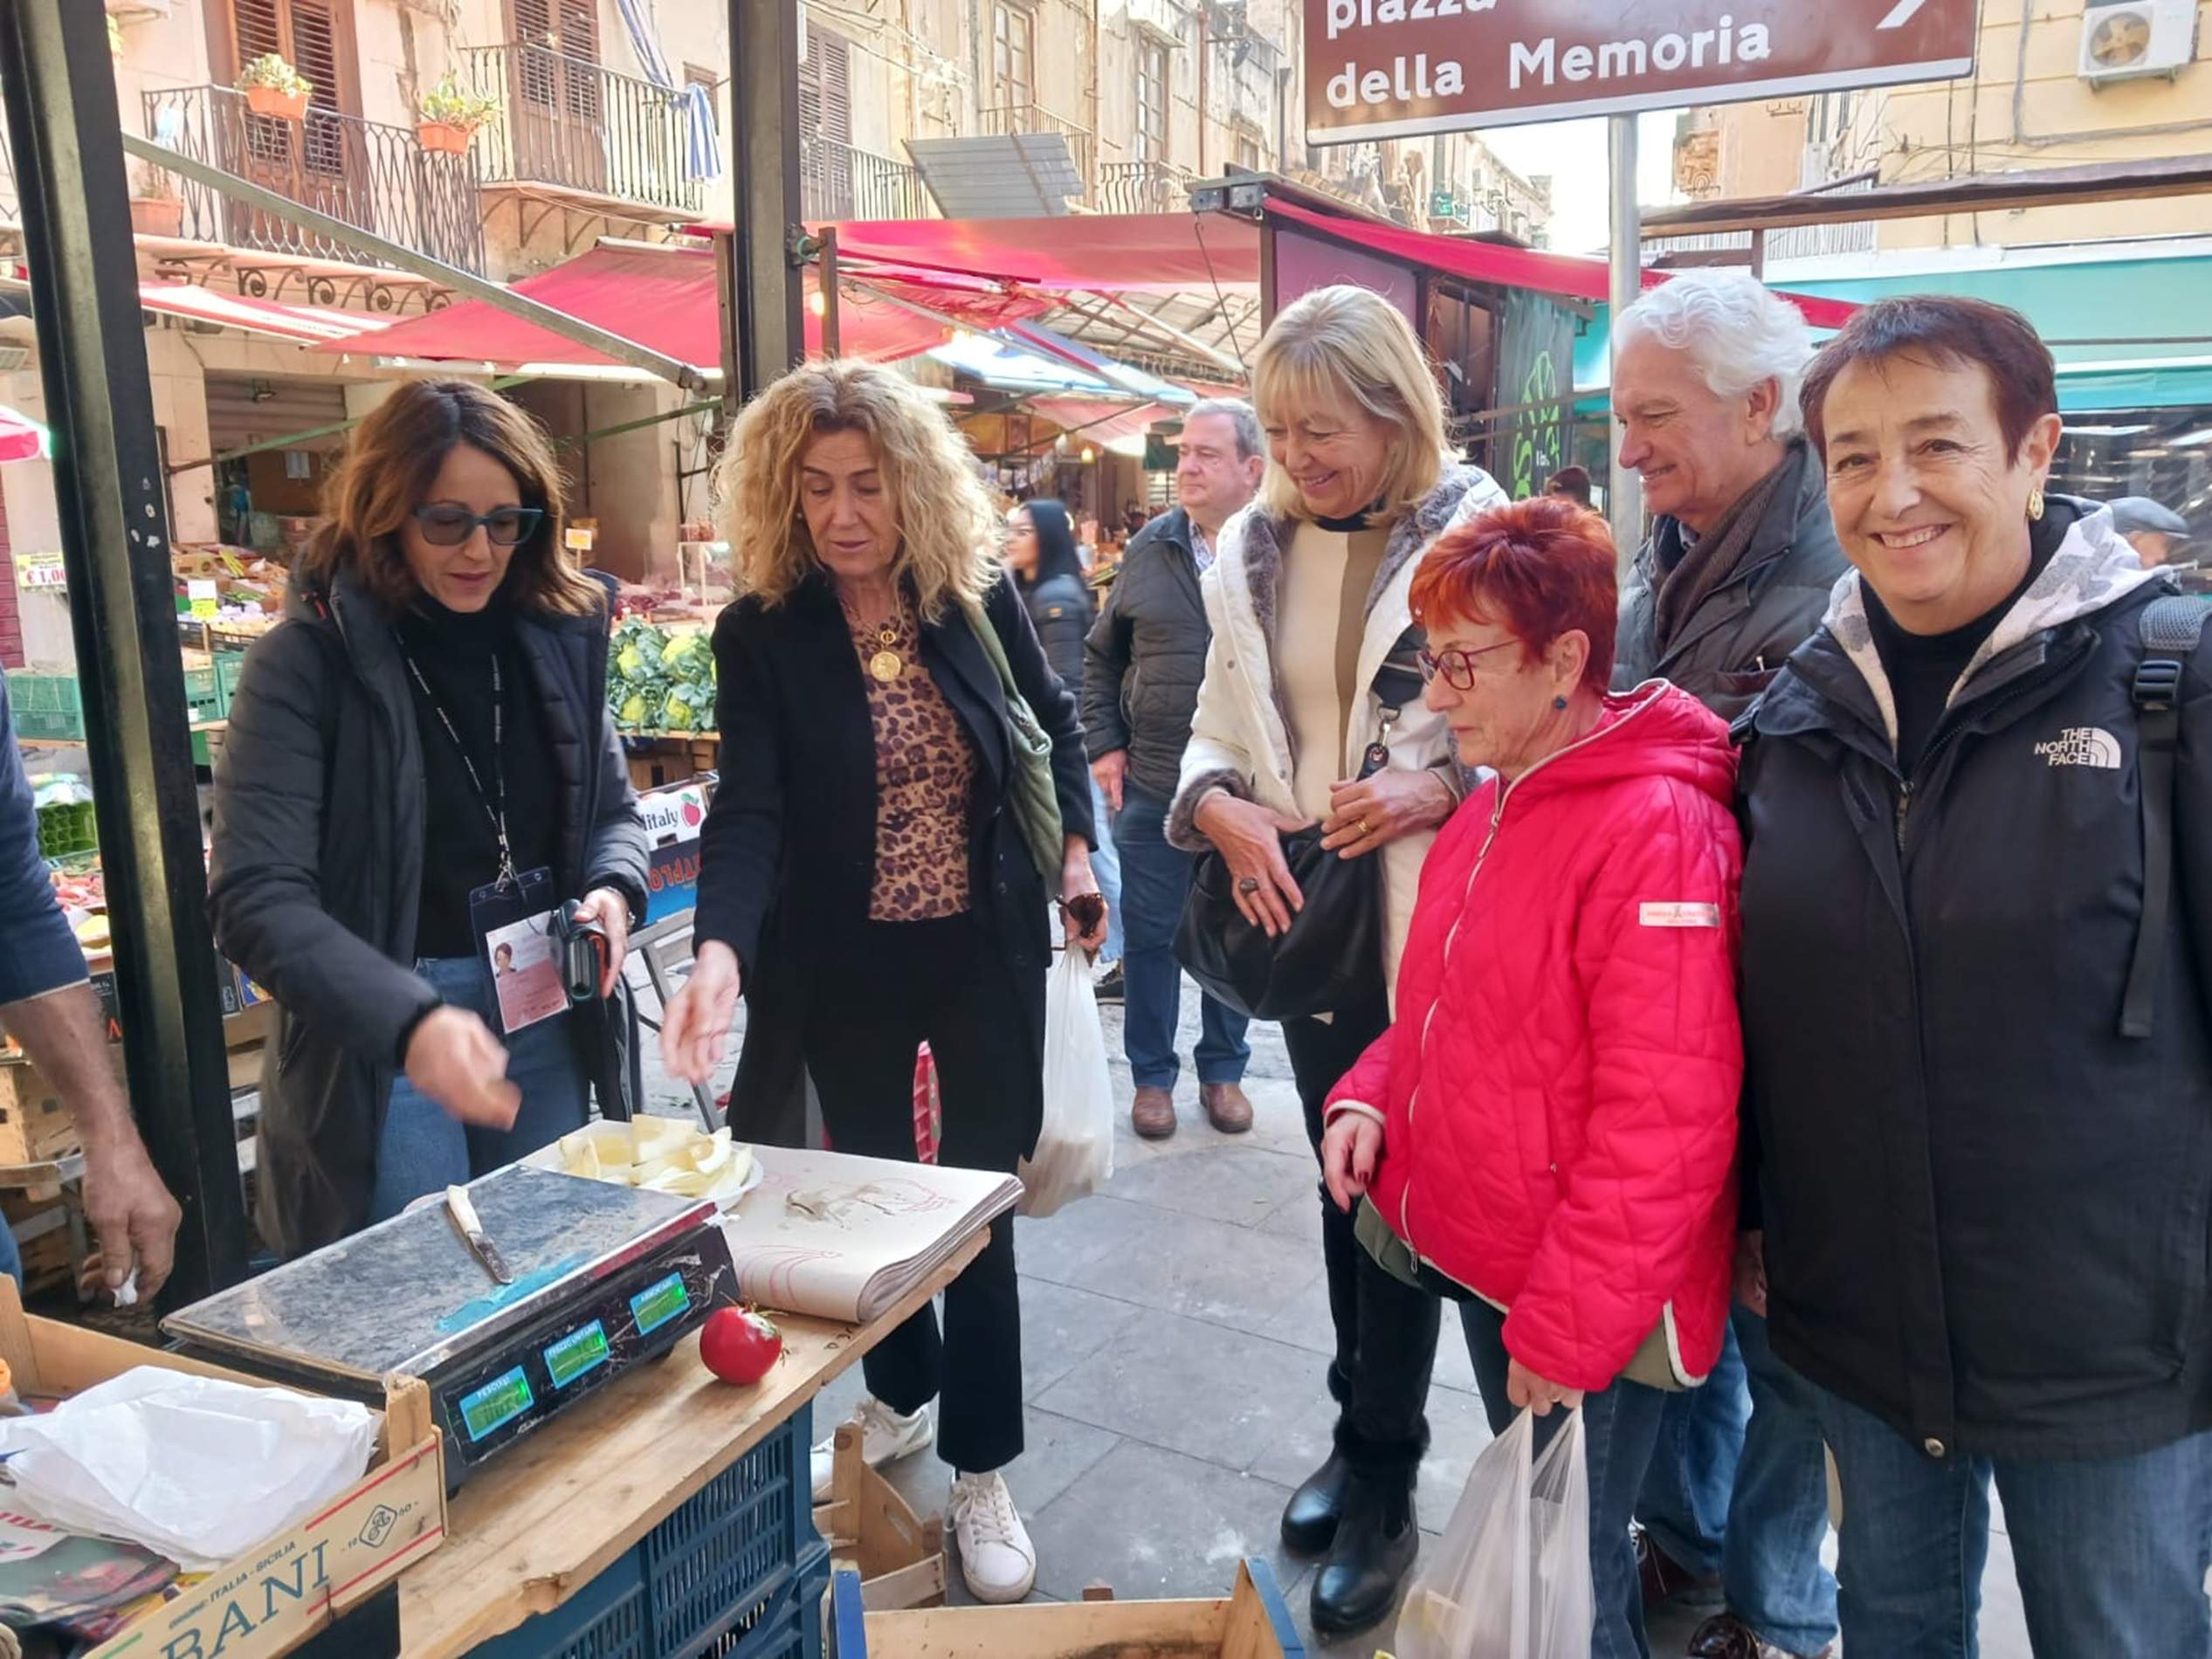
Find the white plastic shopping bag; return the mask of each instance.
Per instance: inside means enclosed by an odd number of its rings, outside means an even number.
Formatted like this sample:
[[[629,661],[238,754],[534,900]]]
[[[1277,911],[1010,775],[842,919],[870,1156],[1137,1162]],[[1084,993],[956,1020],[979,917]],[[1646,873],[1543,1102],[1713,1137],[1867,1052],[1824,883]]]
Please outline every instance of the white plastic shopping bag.
[[[1440,1546],[1424,1558],[1402,1610],[1393,1644],[1396,1659],[1589,1659],[1595,1601],[1590,1568],[1587,1458],[1583,1413],[1571,1410],[1540,1457],[1533,1456],[1534,1418],[1526,1410],[1478,1457]]]
[[[1068,1202],[1099,1189],[1113,1174],[1113,1102],[1104,1035],[1085,953],[1078,947],[1061,952],[1048,977],[1043,1082],[1043,1124],[1034,1154],[1017,1170],[1025,1189],[1018,1213],[1036,1218],[1051,1215]]]

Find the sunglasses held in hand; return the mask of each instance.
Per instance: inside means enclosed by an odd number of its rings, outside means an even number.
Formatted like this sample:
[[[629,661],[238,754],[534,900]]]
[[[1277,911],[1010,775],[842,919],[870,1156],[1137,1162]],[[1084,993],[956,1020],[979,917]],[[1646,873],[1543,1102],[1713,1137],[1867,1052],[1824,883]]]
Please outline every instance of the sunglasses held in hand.
[[[1104,924],[1106,918],[1106,903],[1100,893],[1085,892],[1058,901],[1062,910],[1075,925],[1079,934],[1087,936],[1094,933]]]

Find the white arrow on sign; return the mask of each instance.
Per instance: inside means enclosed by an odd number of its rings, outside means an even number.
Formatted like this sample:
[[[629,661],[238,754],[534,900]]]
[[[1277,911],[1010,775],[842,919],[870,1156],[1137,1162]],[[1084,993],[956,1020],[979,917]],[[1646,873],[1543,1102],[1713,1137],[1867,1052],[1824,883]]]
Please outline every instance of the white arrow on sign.
[[[1877,26],[1878,31],[1898,29],[1909,22],[1926,4],[1926,0],[1898,0],[1898,3]]]

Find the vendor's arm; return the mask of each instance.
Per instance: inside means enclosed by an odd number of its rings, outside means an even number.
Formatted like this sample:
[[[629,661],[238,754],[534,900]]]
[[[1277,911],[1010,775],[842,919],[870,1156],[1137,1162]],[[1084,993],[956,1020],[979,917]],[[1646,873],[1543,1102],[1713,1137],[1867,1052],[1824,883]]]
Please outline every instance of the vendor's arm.
[[[305,623],[283,623],[249,650],[230,708],[228,732],[216,769],[210,908],[218,948],[282,1003],[288,1015],[380,1065],[399,1063],[403,1042],[441,1001],[426,982],[327,914],[320,898],[320,861],[328,766],[319,714],[328,693],[327,649]]]
[[[180,1211],[151,1164],[110,1064],[104,1016],[86,977],[85,960],[54,896],[47,867],[39,854],[34,802],[15,739],[4,685],[0,680],[0,914],[9,918],[0,945],[0,1024],[13,1036],[70,1108],[86,1154],[85,1209],[102,1243],[107,1277],[111,1288],[124,1283],[135,1256],[141,1291],[150,1296],[169,1275]]]

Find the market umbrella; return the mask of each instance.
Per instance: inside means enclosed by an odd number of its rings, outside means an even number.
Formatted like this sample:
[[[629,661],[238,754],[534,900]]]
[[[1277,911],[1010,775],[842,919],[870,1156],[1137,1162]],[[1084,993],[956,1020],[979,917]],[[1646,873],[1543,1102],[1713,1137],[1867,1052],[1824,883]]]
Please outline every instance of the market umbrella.
[[[38,423],[10,408],[0,405],[0,464],[43,458],[51,453],[48,430]]]

